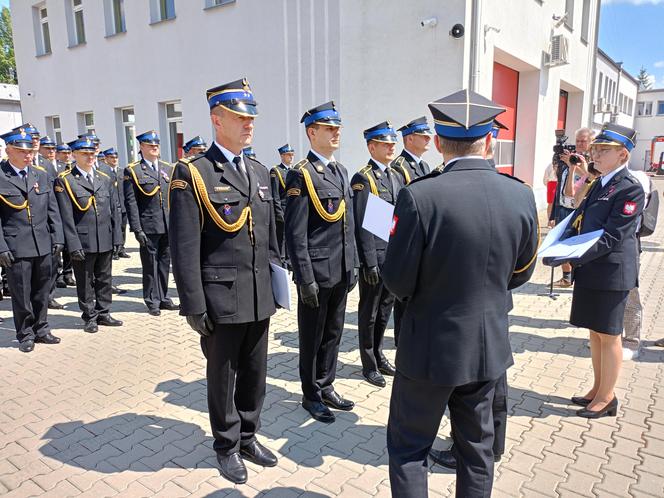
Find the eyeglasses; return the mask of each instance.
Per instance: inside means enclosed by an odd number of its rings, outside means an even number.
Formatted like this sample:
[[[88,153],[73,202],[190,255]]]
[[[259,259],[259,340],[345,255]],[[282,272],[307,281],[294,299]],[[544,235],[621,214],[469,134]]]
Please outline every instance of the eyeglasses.
[[[620,149],[616,147],[610,147],[608,148],[592,148],[591,153],[596,157],[601,156],[611,151],[619,151]]]

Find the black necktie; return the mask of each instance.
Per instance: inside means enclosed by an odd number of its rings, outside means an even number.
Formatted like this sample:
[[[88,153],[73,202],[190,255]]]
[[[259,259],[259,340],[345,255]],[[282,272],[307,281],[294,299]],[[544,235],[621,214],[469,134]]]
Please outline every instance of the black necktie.
[[[337,168],[337,165],[335,161],[331,161],[328,163],[328,167],[331,172],[333,176],[340,184],[342,183],[340,175]]]
[[[234,164],[237,172],[240,178],[241,178],[245,185],[249,184],[247,176],[244,170],[242,169],[241,164],[241,160],[240,156],[235,156],[232,161]]]
[[[420,173],[421,175],[425,175],[426,173],[426,169],[424,161],[420,160],[418,164],[418,165],[420,169]]]
[[[27,190],[27,172],[25,170],[21,170],[20,173],[21,178],[24,180],[26,187]]]

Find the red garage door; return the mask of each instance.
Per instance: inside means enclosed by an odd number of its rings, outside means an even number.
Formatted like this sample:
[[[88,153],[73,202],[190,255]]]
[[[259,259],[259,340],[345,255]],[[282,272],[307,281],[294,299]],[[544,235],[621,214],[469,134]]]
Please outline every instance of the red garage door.
[[[514,159],[514,149],[518,95],[519,72],[501,64],[494,62],[492,100],[505,108],[506,112],[498,116],[498,120],[509,129],[500,131],[497,138],[496,150],[494,158],[499,171],[511,174],[513,173]]]

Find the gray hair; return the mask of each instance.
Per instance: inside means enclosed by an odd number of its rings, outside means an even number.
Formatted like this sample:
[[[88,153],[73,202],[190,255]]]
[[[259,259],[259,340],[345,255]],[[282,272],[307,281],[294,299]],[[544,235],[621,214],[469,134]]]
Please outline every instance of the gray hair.
[[[587,134],[591,140],[595,137],[595,131],[592,129],[587,127],[583,127],[578,129],[575,133],[575,137],[578,137],[583,134]]]

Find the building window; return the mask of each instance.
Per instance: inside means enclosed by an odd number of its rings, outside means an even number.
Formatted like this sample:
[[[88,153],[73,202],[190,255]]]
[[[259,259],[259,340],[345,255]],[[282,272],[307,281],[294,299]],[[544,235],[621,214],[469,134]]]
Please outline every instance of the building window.
[[[61,121],[59,116],[50,116],[46,118],[46,126],[47,132],[54,140],[58,144],[63,143],[62,138]]]
[[[583,0],[582,13],[581,39],[584,42],[588,43],[589,34],[590,18],[590,14],[591,0]]]
[[[652,102],[637,102],[637,116],[651,116],[652,114]]]
[[[51,54],[51,46],[48,13],[46,6],[43,4],[33,8],[33,14],[35,29],[35,37],[36,51],[37,55]]]
[[[106,22],[106,32],[107,36],[112,36],[117,34],[126,32],[124,5],[124,0],[104,0],[104,7]]]
[[[123,139],[125,158],[127,164],[136,161],[138,158],[138,151],[136,143],[135,120],[134,110],[133,107],[128,107],[120,109],[121,119],[121,131]]]
[[[209,8],[224,5],[235,2],[235,0],[205,0],[205,8]]]
[[[574,0],[565,0],[565,11],[566,13],[565,26],[571,29],[573,29],[574,6]]]
[[[598,86],[598,90],[597,92],[598,98],[601,98],[602,94],[603,72],[602,74],[601,70],[599,73]]]
[[[77,117],[79,133],[95,133],[94,116],[93,112],[81,112],[77,114]]]
[[[658,101],[657,106],[657,115],[664,115],[664,101]]]
[[[83,44],[86,42],[85,35],[85,31],[83,15],[83,9],[82,0],[72,0],[72,9],[73,13],[75,34],[76,44]]]
[[[633,106],[634,102],[633,99],[630,98],[628,101],[628,110],[627,114],[630,116],[634,115],[633,114]]]
[[[182,125],[182,109],[180,100],[163,104],[165,117],[167,128],[167,136],[168,140],[166,147],[162,147],[162,155],[167,149],[167,160],[174,162],[182,157],[183,136]]]
[[[175,18],[175,0],[150,0],[151,16],[151,22],[155,23]]]

